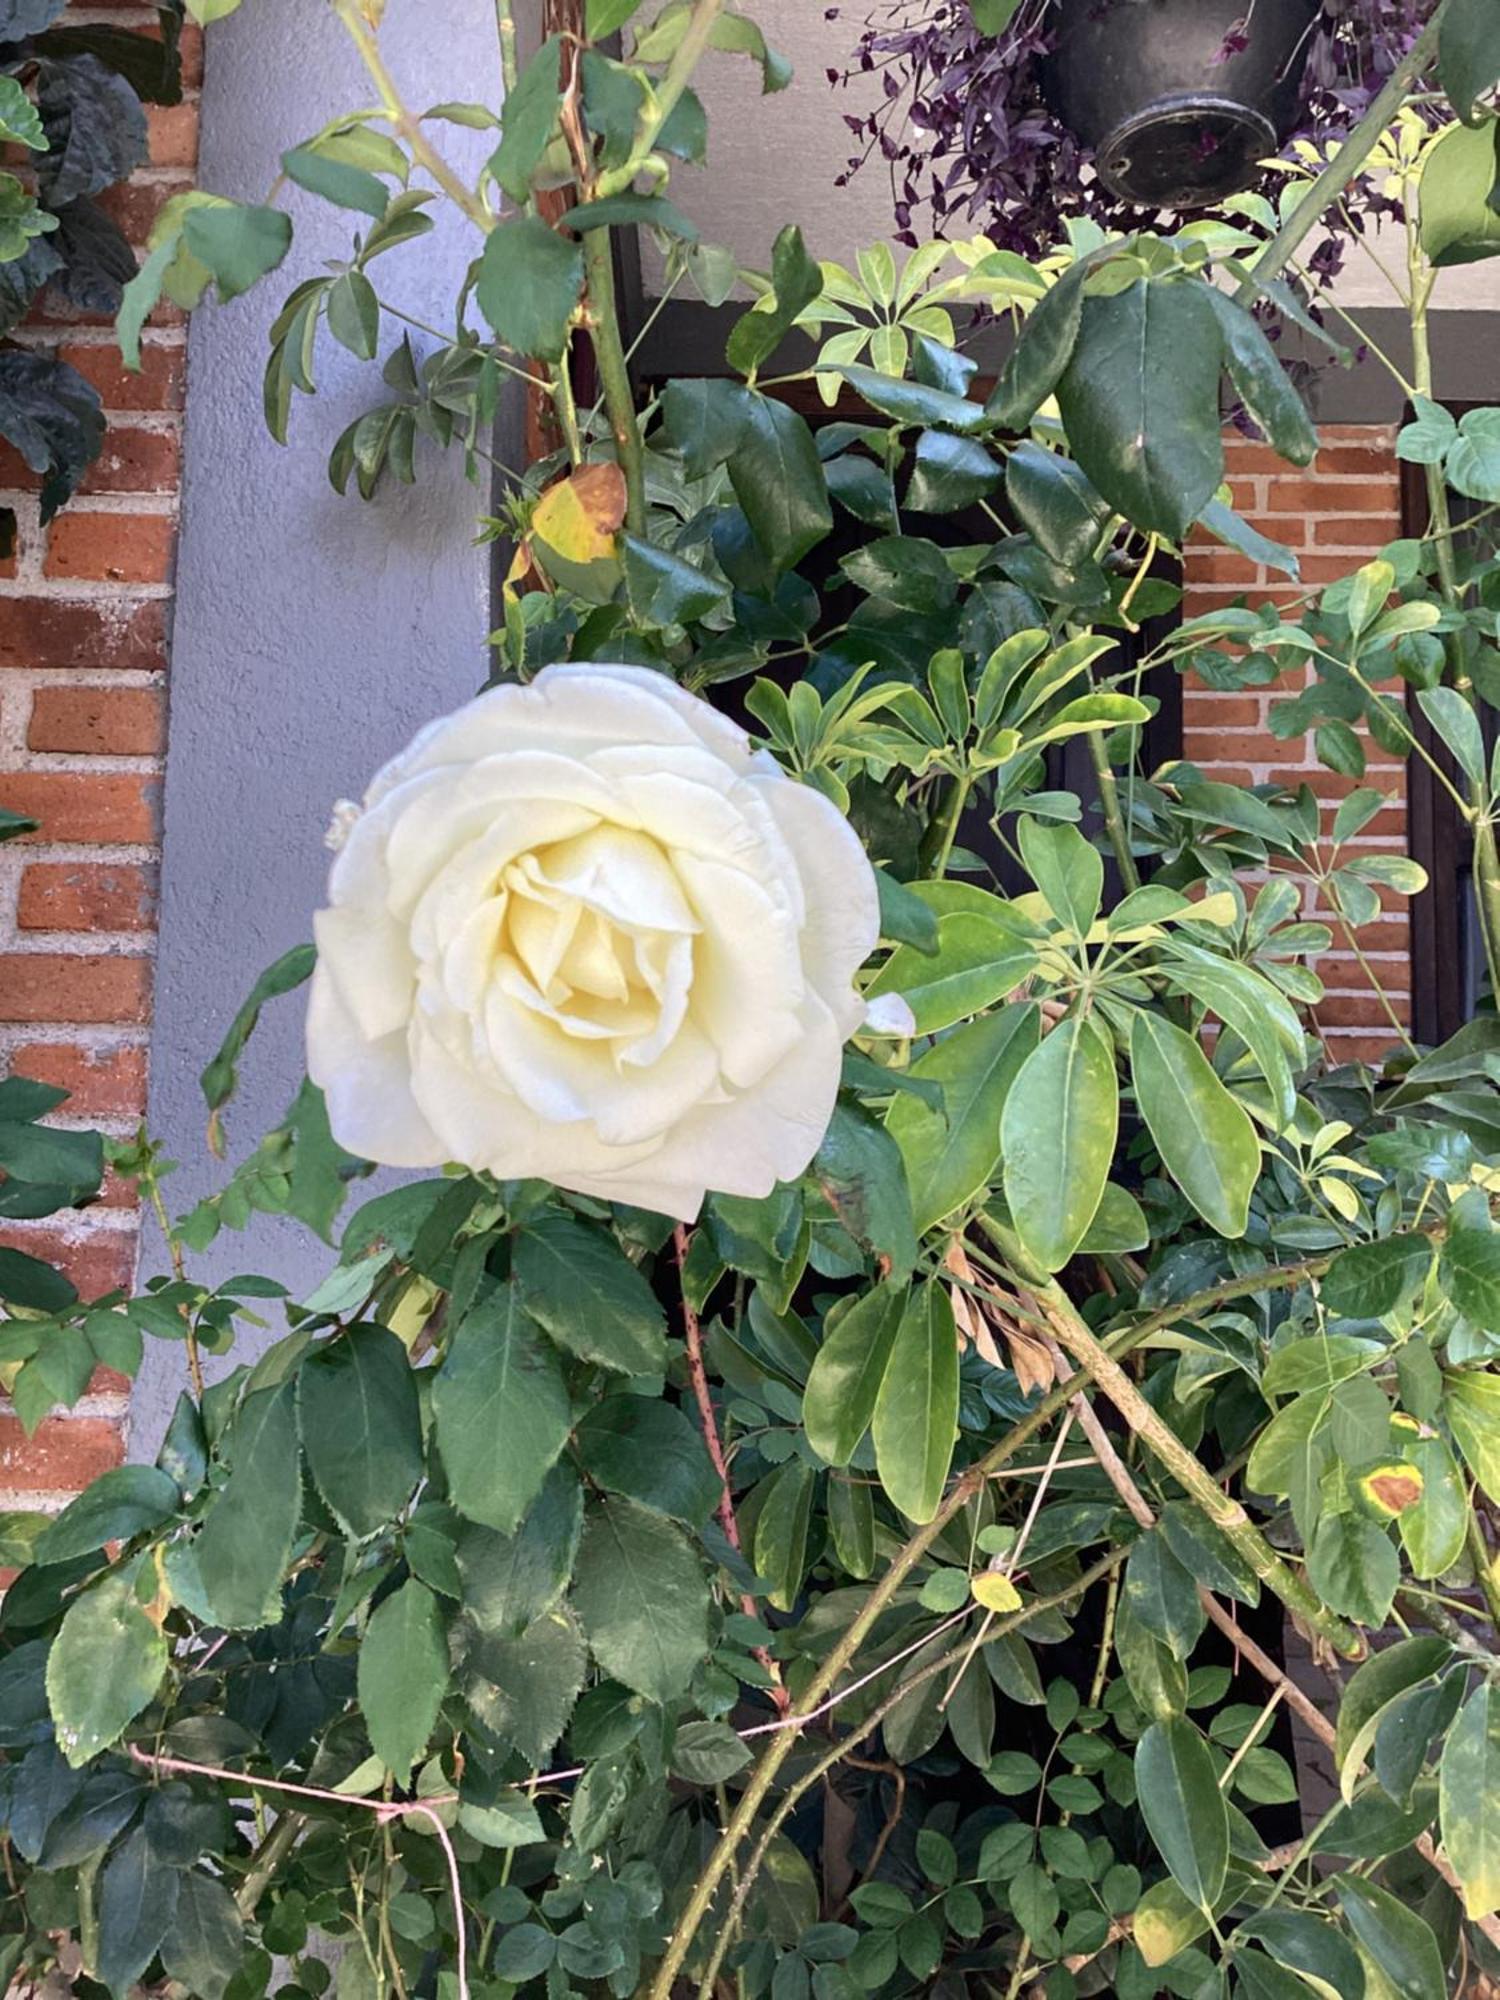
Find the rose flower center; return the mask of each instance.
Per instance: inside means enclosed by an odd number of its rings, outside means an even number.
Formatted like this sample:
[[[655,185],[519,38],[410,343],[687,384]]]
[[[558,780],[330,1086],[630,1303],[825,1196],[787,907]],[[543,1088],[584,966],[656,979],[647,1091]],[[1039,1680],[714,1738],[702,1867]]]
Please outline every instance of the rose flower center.
[[[693,971],[693,938],[700,927],[667,855],[655,841],[640,832],[600,823],[589,832],[527,852],[505,866],[495,891],[504,908],[495,936],[495,975],[509,995],[570,1037],[617,1042],[616,1061],[640,1063],[653,1060],[675,1035],[687,1011]]]

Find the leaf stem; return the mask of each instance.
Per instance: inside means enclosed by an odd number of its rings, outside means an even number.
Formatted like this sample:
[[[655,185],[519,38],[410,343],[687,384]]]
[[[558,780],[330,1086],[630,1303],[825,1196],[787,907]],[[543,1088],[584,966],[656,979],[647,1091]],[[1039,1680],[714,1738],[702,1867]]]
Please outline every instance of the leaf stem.
[[[406,144],[414,160],[470,220],[487,233],[493,229],[497,220],[431,143],[424,132],[419,118],[408,109],[380,52],[376,35],[362,16],[356,0],[333,0],[334,10],[354,44],[379,93],[386,118]]]
[[[1466,1548],[1474,1567],[1479,1588],[1484,1598],[1492,1624],[1500,1631],[1500,1584],[1495,1571],[1495,1559],[1490,1550],[1476,1514],[1471,1505],[1466,1524]]]
[[[1425,71],[1437,52],[1441,22],[1448,0],[1441,0],[1436,12],[1333,158],[1316,177],[1250,271],[1241,278],[1238,290],[1241,298],[1280,275],[1327,209],[1334,204],[1350,181],[1355,178],[1408,97],[1413,82]]]
[[[600,178],[597,192],[602,196],[632,187],[646,158],[690,82],[698,63],[707,49],[717,18],[724,10],[725,0],[698,0],[691,19],[639,128],[631,159],[611,173]]]
[[[1120,800],[1117,782],[1108,755],[1104,731],[1090,730],[1085,735],[1095,776],[1100,805],[1110,843],[1127,893],[1140,888],[1140,873],[1133,854]]]
[[[603,397],[627,490],[626,524],[633,535],[645,536],[647,529],[643,441],[620,330],[612,255],[612,232],[605,227],[582,232],[588,303],[588,323],[593,342]]]
[[[516,86],[519,75],[517,36],[511,0],[495,0],[496,30],[500,48],[501,68],[505,97],[508,102]]]
[[[947,1649],[901,1681],[858,1723],[788,1788],[770,1815],[742,1873],[698,1991],[698,2000],[708,2000],[738,1919],[777,1832],[802,1798],[881,1724],[913,1691],[948,1668],[956,1647]],[[990,1639],[997,1639],[1023,1627],[1034,1618],[1075,1600],[1103,1576],[1113,1576],[1129,1551],[1116,1548],[1056,1593],[1040,1598],[998,1619],[987,1619]]]
[[[1356,1628],[1328,1610],[1304,1577],[1284,1561],[1255,1526],[1241,1503],[1226,1495],[1196,1457],[1174,1433],[1086,1325],[1059,1284],[1055,1281],[1037,1293],[1062,1347],[1087,1370],[1137,1435],[1289,1610],[1345,1657],[1358,1658],[1366,1651],[1366,1640]]]
[[[993,1477],[1093,1379],[1092,1367],[1085,1362],[1074,1376],[1048,1393],[1009,1433],[961,1474],[933,1519],[916,1530],[898,1552],[798,1702],[802,1715],[817,1709],[835,1687],[877,1620],[945,1528]],[[734,1815],[701,1870],[650,1987],[648,2000],[671,2000],[673,1988],[734,1856],[750,1831],[781,1766],[799,1738],[799,1729],[790,1725],[777,1731],[748,1779]],[[1327,1269],[1331,1255],[1227,1279],[1115,1333],[1097,1349],[1110,1366],[1167,1325],[1178,1325],[1236,1298],[1262,1291],[1293,1287]]]
[[[721,1486],[717,1514],[727,1541],[736,1553],[744,1553],[734,1506],[731,1483],[704,1361],[699,1316],[688,1298],[685,1280],[690,1241],[686,1226],[679,1224],[674,1229],[673,1242],[679,1275],[680,1298],[688,1372],[707,1452]],[[790,1706],[790,1697],[783,1683],[779,1667],[765,1647],[756,1647],[753,1654],[771,1678],[773,1695],[779,1714],[786,1715]],[[741,1609],[750,1618],[758,1617],[755,1599],[747,1593],[741,1597]]]

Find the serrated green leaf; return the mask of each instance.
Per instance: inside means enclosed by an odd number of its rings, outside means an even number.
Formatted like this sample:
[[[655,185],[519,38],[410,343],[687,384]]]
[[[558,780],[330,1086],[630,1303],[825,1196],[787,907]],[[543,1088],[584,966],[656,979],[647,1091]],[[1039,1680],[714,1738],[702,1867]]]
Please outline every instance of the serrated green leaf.
[[[413,1578],[374,1609],[358,1654],[358,1692],[360,1705],[374,1752],[404,1786],[413,1765],[427,1747],[448,1683],[448,1655],[441,1616],[433,1592]]]
[[[593,1653],[607,1672],[648,1699],[665,1703],[681,1694],[708,1648],[708,1587],[701,1565],[678,1529],[627,1499],[611,1498],[589,1513],[575,1572],[573,1598]]]
[[[517,1282],[492,1290],[458,1323],[432,1387],[433,1423],[453,1502],[464,1516],[509,1535],[516,1530],[567,1440],[571,1422],[570,1403],[558,1356],[525,1307]]]
[[[66,1612],[47,1660],[46,1689],[59,1749],[72,1767],[83,1766],[117,1741],[126,1727],[152,1700],[169,1663],[166,1638],[136,1599],[131,1576],[123,1572],[107,1575],[76,1598]]]

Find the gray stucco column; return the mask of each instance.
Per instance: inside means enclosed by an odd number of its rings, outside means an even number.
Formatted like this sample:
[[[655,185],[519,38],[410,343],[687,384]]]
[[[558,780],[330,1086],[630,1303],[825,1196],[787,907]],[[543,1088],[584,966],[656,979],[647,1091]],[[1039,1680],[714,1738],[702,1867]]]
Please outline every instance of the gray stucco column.
[[[260,968],[308,936],[329,860],[323,839],[334,800],[360,794],[373,770],[426,720],[472,695],[486,674],[490,561],[472,540],[487,494],[464,480],[459,456],[420,446],[417,487],[390,486],[372,505],[333,492],[326,475],[327,452],[347,421],[385,395],[375,366],[362,366],[325,335],[319,343],[316,399],[297,397],[288,449],[270,440],[259,412],[268,327],[293,282],[344,255],[359,219],[291,190],[296,237],[284,271],[228,308],[202,307],[190,334],[183,519],[172,651],[159,964],[151,1048],[150,1128],[180,1165],[167,1190],[174,1214],[220,1183],[225,1170],[207,1156],[198,1075]],[[240,199],[263,200],[282,153],[342,111],[371,103],[373,90],[326,0],[252,0],[209,32],[199,184]],[[498,61],[490,0],[390,0],[380,43],[412,104],[499,96]],[[233,1158],[242,1157],[280,1116],[300,1079],[303,997],[278,1002],[255,1039],[228,1122]],[[445,217],[435,232],[382,258],[374,270],[382,295],[428,324],[444,325],[476,240],[472,228]],[[225,1235],[194,1267],[216,1278],[257,1269],[305,1292],[331,1261],[301,1229],[262,1218],[244,1235]],[[150,1456],[182,1381],[182,1351],[150,1341],[133,1408],[132,1454]],[[494,144],[492,135],[437,125],[448,154],[472,172]],[[141,1275],[164,1266],[163,1246],[148,1223]],[[382,353],[400,330],[385,322]]]

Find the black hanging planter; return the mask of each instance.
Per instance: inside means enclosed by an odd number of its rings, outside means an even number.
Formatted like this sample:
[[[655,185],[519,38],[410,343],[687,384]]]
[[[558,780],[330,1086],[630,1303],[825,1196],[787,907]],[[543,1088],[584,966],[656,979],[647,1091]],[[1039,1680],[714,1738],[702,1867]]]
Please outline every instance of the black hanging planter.
[[[1258,162],[1273,153],[1295,123],[1303,70],[1321,0],[1056,0],[1056,46],[1043,71],[1046,93],[1057,115],[1095,154],[1099,178],[1115,196],[1143,208],[1187,209],[1211,204],[1254,181]]]

